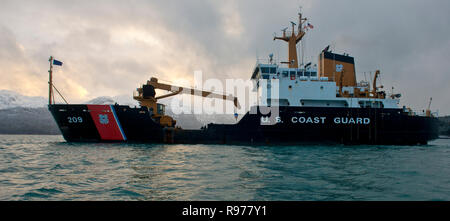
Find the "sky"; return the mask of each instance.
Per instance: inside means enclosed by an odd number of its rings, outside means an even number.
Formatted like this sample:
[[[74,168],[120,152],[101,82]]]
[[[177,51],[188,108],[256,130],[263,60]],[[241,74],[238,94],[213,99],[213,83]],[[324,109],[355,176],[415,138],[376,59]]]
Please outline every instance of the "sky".
[[[189,86],[193,84],[194,71],[202,70],[204,79],[212,78],[225,79],[234,78],[249,79],[258,58],[267,58],[271,52],[277,60],[287,60],[287,45],[280,41],[273,41],[274,32],[280,35],[283,28],[290,27],[290,21],[297,21],[297,14],[300,9],[314,27],[304,38],[302,49],[305,60],[317,63],[319,52],[329,44],[336,53],[347,53],[355,57],[357,80],[364,80],[378,69],[382,70],[380,83],[389,91],[394,87],[394,92],[402,94],[401,104],[420,110],[427,108],[430,97],[434,97],[431,110],[439,110],[440,115],[450,115],[450,72],[447,66],[450,59],[450,0],[380,0],[376,1],[356,0],[288,0],[278,1],[256,0],[225,0],[221,1],[181,0],[80,0],[76,1],[62,0],[55,1],[39,0],[0,0],[0,90],[11,90],[29,96],[48,96],[48,59],[50,55],[63,62],[63,66],[54,68],[54,83],[71,104],[102,96],[132,95],[133,91],[152,76],[170,83],[177,83],[182,86]]]

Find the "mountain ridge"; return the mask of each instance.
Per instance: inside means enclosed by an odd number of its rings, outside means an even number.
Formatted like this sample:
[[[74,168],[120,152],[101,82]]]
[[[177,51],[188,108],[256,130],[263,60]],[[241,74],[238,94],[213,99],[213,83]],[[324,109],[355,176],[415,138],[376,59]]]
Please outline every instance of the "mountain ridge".
[[[52,135],[61,134],[57,125],[47,108],[47,100],[43,97],[34,97],[22,95],[12,91],[0,90],[0,134],[47,134]],[[172,117],[177,121],[177,125],[185,129],[199,129],[203,126],[211,122],[218,123],[231,123],[235,122],[233,116],[227,115],[206,115],[184,114],[174,114],[172,110],[168,106],[165,113]],[[132,99],[132,96],[126,95],[119,95],[114,97],[104,96],[98,97],[85,102],[85,104],[95,104],[112,105],[114,104],[127,105],[131,107],[139,106],[138,102]],[[169,100],[165,100],[164,103],[168,104]]]

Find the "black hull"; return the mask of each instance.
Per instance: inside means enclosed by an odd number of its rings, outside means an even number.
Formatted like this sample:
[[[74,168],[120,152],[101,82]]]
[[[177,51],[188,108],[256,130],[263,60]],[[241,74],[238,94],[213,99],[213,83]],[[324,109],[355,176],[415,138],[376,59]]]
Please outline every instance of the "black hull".
[[[436,118],[417,116],[411,116],[398,109],[352,108],[303,107],[280,107],[279,118],[272,120],[273,125],[261,125],[261,121],[268,118],[260,114],[246,114],[238,123],[226,125],[220,124],[209,124],[205,129],[197,130],[186,130],[161,127],[158,123],[154,122],[145,108],[130,108],[129,106],[111,105],[49,105],[49,109],[57,123],[66,141],[73,142],[134,142],[157,143],[206,144],[252,144],[277,145],[310,143],[325,144],[355,144],[410,145],[425,144],[429,141],[438,138],[438,122]],[[105,108],[106,119],[97,118],[97,112],[92,112],[92,106]]]

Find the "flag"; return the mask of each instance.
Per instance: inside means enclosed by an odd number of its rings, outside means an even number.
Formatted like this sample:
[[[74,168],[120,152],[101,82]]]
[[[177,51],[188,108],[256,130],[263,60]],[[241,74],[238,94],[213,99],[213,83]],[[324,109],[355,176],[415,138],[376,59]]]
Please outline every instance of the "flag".
[[[63,64],[63,62],[59,61],[54,59],[53,61],[53,65],[55,65],[62,66]]]
[[[313,29],[315,27],[309,23],[307,25],[308,28]]]

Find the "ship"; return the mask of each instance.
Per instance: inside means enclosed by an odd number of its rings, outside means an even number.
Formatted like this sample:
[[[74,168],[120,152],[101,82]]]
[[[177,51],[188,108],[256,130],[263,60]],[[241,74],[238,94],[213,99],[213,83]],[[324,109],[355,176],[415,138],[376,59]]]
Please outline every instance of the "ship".
[[[210,123],[199,129],[184,129],[178,126],[176,120],[165,113],[165,105],[159,102],[161,99],[182,94],[225,100],[232,103],[236,108],[240,108],[238,97],[167,84],[153,77],[135,91],[132,97],[140,103],[138,107],[117,104],[111,105],[79,104],[56,104],[54,100],[54,90],[61,95],[52,82],[52,69],[56,60],[50,56],[49,85],[49,103],[48,108],[55,120],[66,142],[137,142],[161,144],[209,144],[268,145],[328,144],[369,145],[425,145],[430,141],[438,138],[438,122],[436,113],[432,113],[429,109],[421,113],[400,105],[401,94],[388,93],[376,83],[382,72],[376,69],[371,85],[366,81],[356,82],[355,58],[347,54],[339,54],[331,51],[329,46],[322,50],[318,57],[318,64],[300,63],[297,54],[297,45],[305,36],[308,28],[312,28],[307,19],[299,13],[297,24],[292,22],[292,30],[282,29],[282,36],[274,36],[273,40],[288,42],[288,61],[276,62],[271,54],[266,61],[257,61],[250,78],[254,83],[254,89],[257,93],[258,103],[234,123],[226,124]],[[168,91],[167,94],[156,96],[156,90]]]

